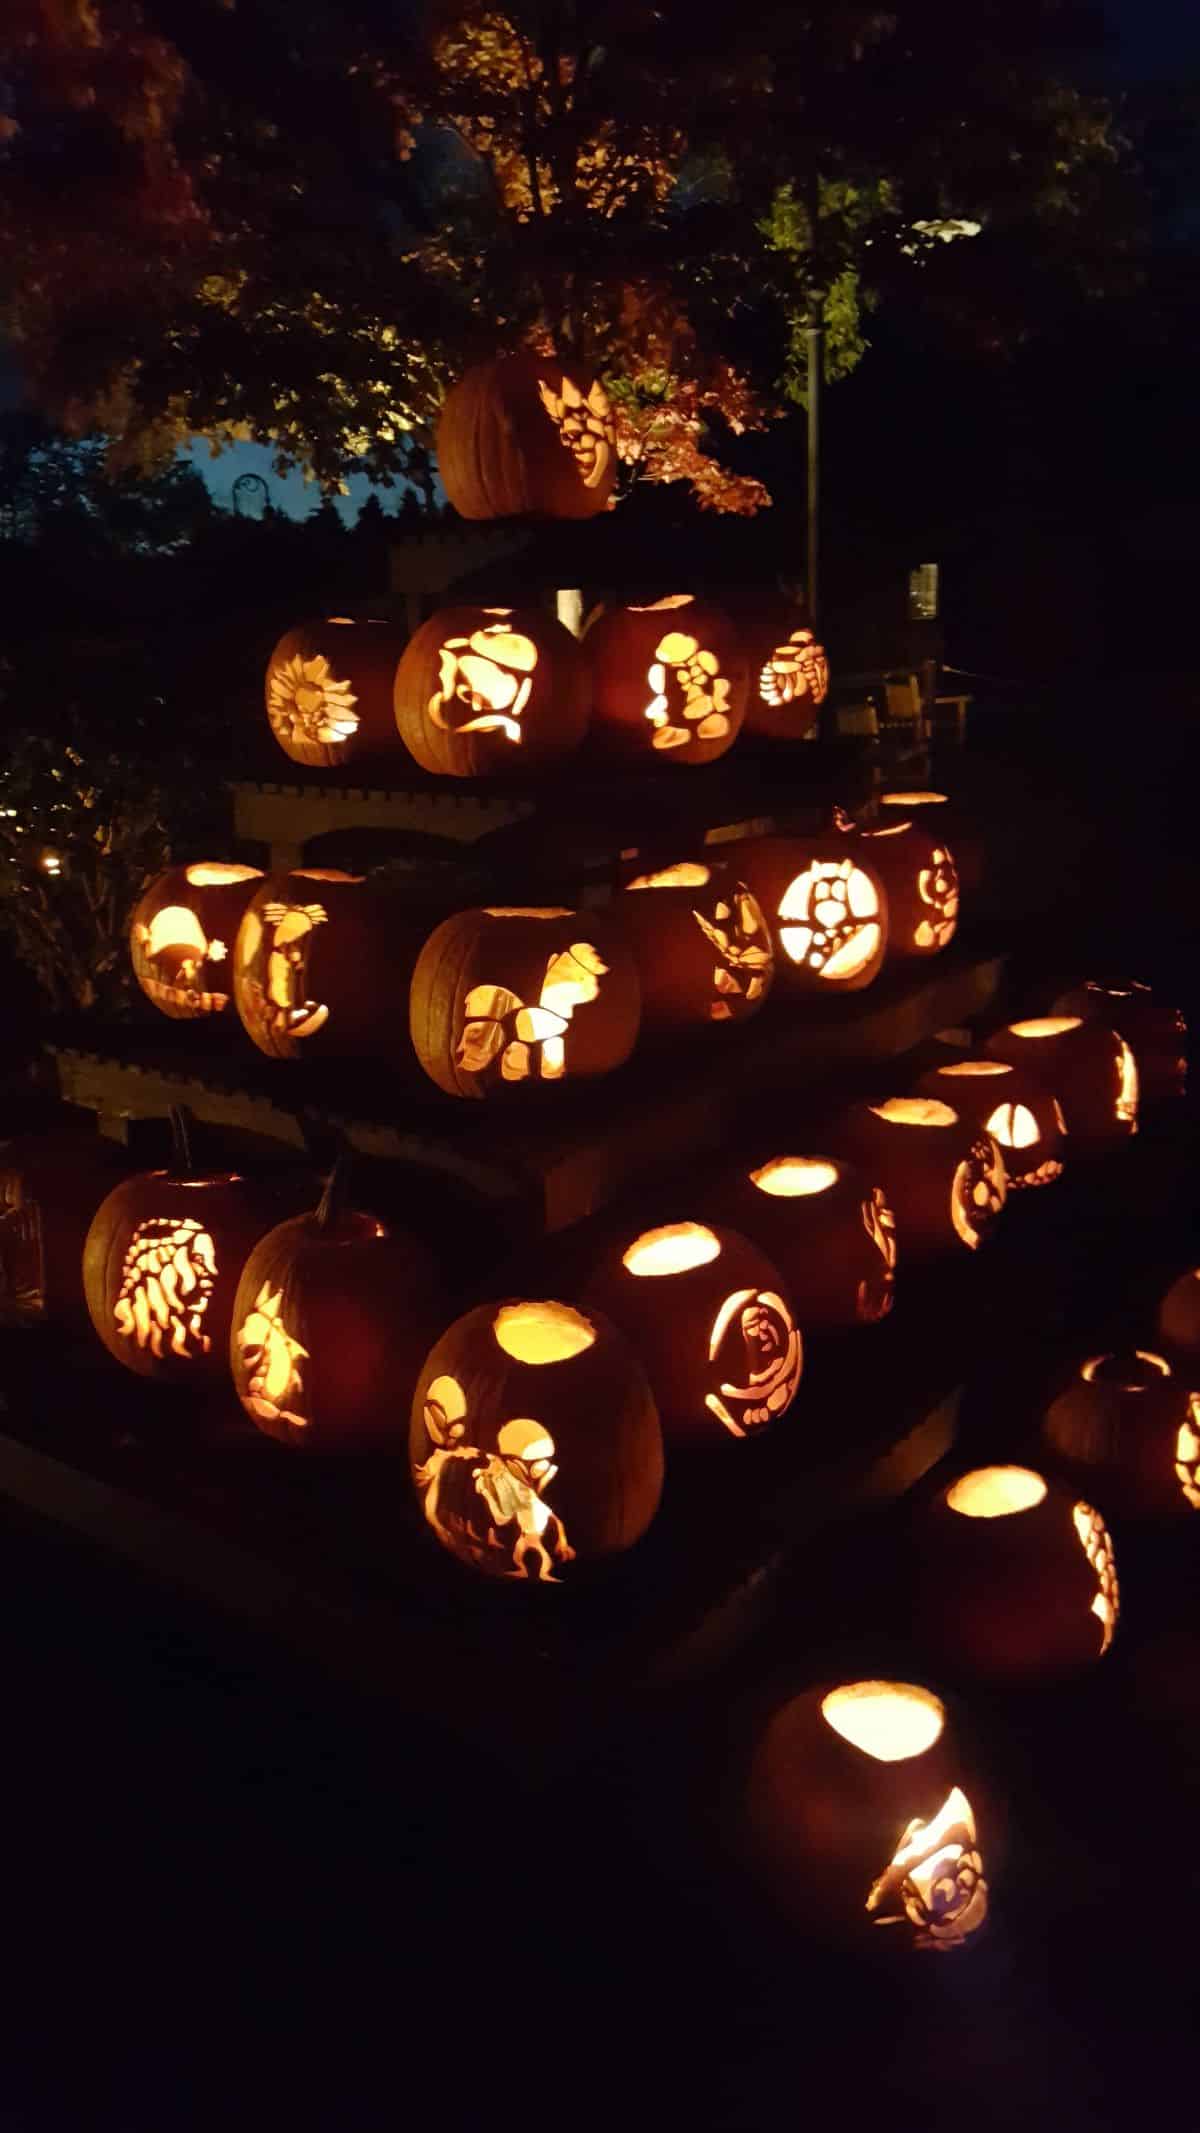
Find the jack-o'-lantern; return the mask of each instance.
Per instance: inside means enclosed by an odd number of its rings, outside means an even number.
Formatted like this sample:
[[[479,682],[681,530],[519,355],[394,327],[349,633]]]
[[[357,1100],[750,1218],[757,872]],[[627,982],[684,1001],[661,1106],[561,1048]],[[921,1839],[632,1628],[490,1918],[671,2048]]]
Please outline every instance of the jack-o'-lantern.
[[[828,692],[830,676],[826,652],[802,613],[781,603],[767,610],[737,618],[749,669],[749,689],[745,723],[746,731],[773,739],[801,739],[816,722]]]
[[[531,515],[559,519],[586,519],[606,509],[617,475],[616,430],[611,405],[600,381],[581,367],[525,351],[470,369],[446,397],[437,427],[436,450],[438,469],[448,500],[464,519],[483,520]]]
[[[984,878],[985,864],[984,842],[972,813],[962,802],[943,792],[925,788],[883,790],[876,797],[877,823],[883,827],[903,821],[915,822],[931,833],[943,847],[947,845],[953,853],[961,891],[968,894],[979,888]]]
[[[409,980],[425,928],[396,889],[381,877],[360,877],[329,869],[301,868],[266,877],[248,904],[235,941],[233,975],[235,1003],[245,1029],[260,1050],[275,1058],[374,1056],[395,1059],[408,1057],[406,1018]]]
[[[1116,1031],[1132,1050],[1137,1067],[1140,1103],[1153,1105],[1181,1098],[1187,1091],[1187,1023],[1180,1009],[1156,998],[1149,986],[1134,979],[1087,980],[1055,1002],[1055,1013],[1075,1015],[1098,1021]]]
[[[127,1177],[99,1206],[88,1230],[83,1251],[83,1287],[93,1326],[110,1353],[135,1374],[183,1383],[227,1380],[230,1325],[239,1278],[251,1249],[280,1216],[279,1196],[263,1184],[228,1171],[199,1172],[192,1162],[186,1127],[179,1113],[173,1113],[175,1154],[169,1168]]]
[[[1109,1651],[1119,1615],[1120,1593],[1111,1540],[1101,1515],[1071,1490],[1029,1468],[993,1465],[962,1474],[916,1512],[911,1530],[916,1626],[923,1643],[960,1671],[1002,1676],[1052,1674],[1086,1665]]]
[[[597,751],[625,760],[665,760],[695,766],[718,758],[734,743],[745,713],[749,672],[738,635],[730,618],[716,606],[687,594],[673,594],[646,606],[627,605],[600,612],[582,640],[592,679],[592,735]]]
[[[602,1310],[623,1331],[648,1372],[668,1442],[696,1445],[752,1436],[787,1412],[795,1395],[802,1371],[802,1340],[781,1274],[758,1248],[736,1232],[684,1220],[655,1228],[619,1243],[605,1254],[586,1285],[584,1303]]]
[[[882,968],[888,937],[888,903],[881,876],[865,854],[859,836],[834,832],[805,837],[791,836],[748,840],[728,847],[727,856],[756,897],[772,928],[779,980],[793,989],[816,994],[858,990],[872,982]]]
[[[897,1255],[896,1220],[884,1191],[848,1164],[823,1156],[782,1154],[732,1175],[714,1194],[714,1210],[763,1249],[784,1278],[807,1334],[832,1332],[880,1321],[893,1306]]]
[[[1006,1200],[1007,1184],[1004,1161],[993,1137],[941,1100],[923,1096],[890,1098],[876,1104],[863,1103],[851,1108],[833,1130],[834,1143],[871,1178],[878,1179],[894,1212],[900,1248],[906,1258],[926,1259],[954,1249],[956,1242],[974,1251],[989,1234]]]
[[[916,1093],[947,1102],[964,1118],[986,1131],[999,1146],[1010,1191],[1042,1186],[1058,1179],[1063,1172],[1062,1152],[1067,1132],[1058,1101],[1031,1071],[1005,1062],[972,1058],[947,1062],[920,1077]]]
[[[589,676],[583,654],[573,635],[556,619],[535,609],[460,605],[439,610],[414,635],[395,674],[395,721],[408,752],[429,772],[454,776],[526,775],[561,760],[580,744],[589,720]]]
[[[628,944],[612,920],[589,910],[496,907],[463,911],[444,921],[427,939],[413,973],[410,998],[411,1037],[418,1058],[428,1076],[451,1095],[477,1098],[608,1072],[624,1062],[636,1041],[640,1009],[638,978]]]
[[[916,1683],[869,1679],[812,1688],[776,1709],[753,1748],[746,1780],[744,1806],[751,1859],[781,1911],[814,1934],[886,1954],[958,1950],[973,1944],[986,1922],[989,1905],[989,1831],[981,1825],[979,1787],[954,1739],[943,1699]]]
[[[339,1161],[315,1212],[284,1221],[261,1238],[245,1262],[233,1307],[230,1362],[235,1388],[248,1415],[263,1432],[296,1449],[337,1453],[404,1443],[412,1391],[435,1329],[439,1286],[427,1248],[420,1241],[345,1203],[346,1165]]]
[[[477,1306],[447,1328],[424,1363],[413,1400],[409,1443],[413,1477],[428,1528],[459,1561],[494,1577],[545,1583],[560,1582],[565,1566],[615,1554],[632,1546],[648,1528],[658,1507],[663,1477],[663,1448],[658,1416],[646,1375],[617,1330],[598,1313],[545,1298]]]
[[[939,836],[914,819],[864,829],[859,835],[884,883],[887,893],[890,924],[889,951],[895,958],[924,957],[937,954],[949,946],[957,929],[960,896],[958,874],[952,852]]]
[[[263,875],[259,869],[231,863],[208,861],[168,869],[149,884],[135,908],[130,925],[131,958],[135,975],[144,993],[162,1013],[177,1020],[225,1013],[232,998],[230,953],[245,909]]]
[[[1186,1271],[1177,1277],[1166,1291],[1159,1306],[1157,1325],[1158,1336],[1172,1361],[1179,1366],[1190,1383],[1200,1383],[1200,1267]]]
[[[1088,1356],[1045,1410],[1040,1428],[1047,1452],[1079,1487],[1095,1487],[1114,1517],[1157,1518],[1200,1507],[1195,1469],[1200,1447],[1200,1397],[1189,1390],[1164,1357],[1150,1351],[1136,1350]]]
[[[21,1135],[0,1146],[0,1325],[59,1324],[81,1332],[89,1324],[81,1271],[84,1241],[97,1208],[129,1168],[116,1148],[88,1122]]]
[[[286,755],[298,763],[323,767],[403,756],[392,712],[393,680],[405,640],[403,632],[386,620],[334,616],[310,620],[286,632],[272,651],[265,677],[266,712],[273,735]]]
[[[636,875],[628,884],[615,912],[632,947],[641,985],[643,1027],[652,1030],[684,1030],[704,1022],[727,1023],[744,1021],[764,1004],[774,978],[774,955],[764,915],[747,886],[722,867],[696,862],[681,862],[654,872]]]
[[[1070,1014],[1023,1019],[992,1033],[984,1047],[989,1056],[1032,1070],[1058,1100],[1072,1144],[1072,1153],[1089,1154],[1104,1152],[1137,1132],[1139,1087],[1135,1057],[1126,1041],[1106,1025]]]

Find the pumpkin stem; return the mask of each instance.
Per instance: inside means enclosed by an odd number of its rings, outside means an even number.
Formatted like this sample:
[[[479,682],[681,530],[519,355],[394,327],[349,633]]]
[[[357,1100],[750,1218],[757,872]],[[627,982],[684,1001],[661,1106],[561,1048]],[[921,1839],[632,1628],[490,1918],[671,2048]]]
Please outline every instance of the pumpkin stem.
[[[171,1105],[168,1112],[172,1142],[171,1175],[178,1180],[194,1177],[196,1172],[191,1135],[189,1114],[182,1105]]]
[[[325,1185],[315,1216],[317,1228],[323,1232],[335,1224],[345,1209],[352,1166],[352,1153],[344,1146],[339,1150]]]

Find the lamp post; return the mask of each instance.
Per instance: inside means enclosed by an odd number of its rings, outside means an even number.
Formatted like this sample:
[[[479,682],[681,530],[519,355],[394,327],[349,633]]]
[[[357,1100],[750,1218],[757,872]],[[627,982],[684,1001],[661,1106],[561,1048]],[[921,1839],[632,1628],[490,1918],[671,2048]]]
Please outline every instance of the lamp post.
[[[820,503],[820,400],[824,331],[823,325],[813,322],[812,313],[806,329],[806,383],[807,451],[806,500],[807,597],[812,627],[816,629],[818,621]]]

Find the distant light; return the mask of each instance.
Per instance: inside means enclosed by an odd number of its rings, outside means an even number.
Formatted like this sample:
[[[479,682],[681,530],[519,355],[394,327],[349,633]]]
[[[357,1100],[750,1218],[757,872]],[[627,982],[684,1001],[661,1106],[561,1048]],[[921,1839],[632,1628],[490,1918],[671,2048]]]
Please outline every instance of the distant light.
[[[982,230],[982,223],[964,218],[944,218],[917,220],[911,227],[921,236],[950,243],[957,238],[978,236]]]
[[[54,849],[47,847],[42,850],[37,861],[38,868],[47,875],[56,877],[61,875],[63,871],[63,858],[61,853]]]

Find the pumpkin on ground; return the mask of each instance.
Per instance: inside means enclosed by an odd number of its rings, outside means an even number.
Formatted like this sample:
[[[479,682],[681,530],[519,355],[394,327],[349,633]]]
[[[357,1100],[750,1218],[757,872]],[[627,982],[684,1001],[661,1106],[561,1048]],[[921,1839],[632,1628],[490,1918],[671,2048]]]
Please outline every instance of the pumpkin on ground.
[[[260,1239],[245,1262],[233,1307],[230,1361],[235,1388],[248,1415],[263,1432],[297,1449],[336,1453],[405,1442],[412,1391],[434,1331],[440,1286],[429,1252],[420,1240],[346,1204],[347,1164],[340,1159],[316,1210],[284,1221]]]
[[[1074,1152],[1099,1155],[1137,1133],[1140,1084],[1133,1052],[1123,1038],[1107,1025],[1072,1015],[1052,1015],[1021,1020],[995,1031],[985,1042],[986,1055],[1032,1070],[1058,1100]]]
[[[989,1233],[1006,1201],[1007,1183],[1001,1152],[993,1138],[942,1101],[926,1097],[897,1097],[853,1106],[832,1131],[834,1143],[871,1178],[878,1180],[894,1213],[901,1252],[916,1259],[931,1258],[962,1245],[974,1251]]]
[[[1055,1004],[1054,1012],[1097,1021],[1116,1031],[1131,1049],[1137,1066],[1140,1102],[1154,1104],[1175,1100],[1187,1093],[1187,1022],[1180,1009],[1156,997],[1149,986],[1135,979],[1104,980],[1088,980],[1066,993]]]
[[[882,1320],[893,1307],[897,1253],[896,1219],[883,1189],[847,1163],[822,1156],[779,1154],[753,1168],[742,1167],[719,1187],[713,1203],[722,1220],[751,1239],[779,1269],[807,1334],[835,1332]]]
[[[736,617],[749,670],[749,683],[745,731],[771,739],[802,739],[815,725],[829,690],[830,674],[827,655],[803,611],[781,602]]]
[[[592,681],[592,735],[596,751],[623,761],[668,760],[674,764],[699,765],[721,756],[733,744],[743,720],[748,691],[748,668],[738,632],[730,617],[713,604],[688,594],[673,594],[645,606],[625,605],[601,611],[588,627],[583,642]]]
[[[19,1324],[46,1322],[84,1331],[89,1323],[83,1287],[82,1256],[86,1235],[98,1207],[130,1167],[116,1147],[90,1122],[52,1127],[16,1137],[0,1147],[0,1323]]]
[[[960,897],[958,873],[952,853],[939,834],[914,818],[863,829],[859,834],[887,890],[890,923],[889,952],[896,958],[920,958],[937,954],[949,946],[957,929]]]
[[[774,977],[774,953],[763,913],[747,886],[723,866],[687,861],[636,876],[628,882],[615,910],[631,947],[640,978],[643,1027],[659,1031],[683,1031],[707,1023],[739,1023],[758,1011],[767,999]]]
[[[258,1049],[274,1058],[378,1056],[390,1060],[407,1059],[406,1016],[409,980],[425,928],[397,882],[321,868],[300,868],[266,877],[247,906],[234,947],[234,996],[241,1021]]]
[[[312,619],[289,630],[276,644],[267,666],[264,686],[267,717],[273,734],[285,754],[298,763],[326,767],[402,756],[392,713],[393,680],[405,640],[404,632],[387,620],[335,616]]]
[[[751,839],[726,848],[726,859],[746,882],[765,914],[775,944],[779,981],[793,990],[816,994],[858,990],[871,983],[881,970],[888,942],[888,901],[882,879],[857,835],[832,832]]]
[[[147,886],[133,911],[130,927],[130,947],[134,973],[143,992],[162,1013],[176,1020],[227,1013],[232,999],[232,949],[244,911],[263,877],[260,869],[224,861],[203,861],[169,868]]]
[[[991,1135],[1000,1148],[1010,1191],[1045,1185],[1062,1176],[1066,1128],[1058,1101],[1031,1070],[1000,1061],[973,1058],[951,1061],[930,1070],[919,1079],[915,1092],[949,1104],[963,1117]]]
[[[586,519],[607,508],[617,474],[616,433],[611,405],[601,383],[584,368],[526,351],[473,367],[447,395],[437,427],[436,452],[439,472],[449,503],[467,520],[486,520],[530,515],[561,519]]]
[[[1080,1488],[1095,1489],[1114,1516],[1154,1519],[1174,1516],[1200,1506],[1200,1395],[1189,1390],[1164,1357],[1148,1350],[1090,1355],[1044,1410],[1040,1432],[1047,1454]]]
[[[629,1549],[645,1532],[657,1510],[663,1480],[663,1446],[658,1417],[647,1377],[617,1330],[600,1315],[551,1299],[515,1299],[476,1307],[448,1327],[424,1363],[412,1405],[410,1451],[413,1477],[428,1527],[458,1560],[494,1577],[558,1583],[565,1567]]]
[[[491,907],[461,911],[437,926],[421,951],[412,977],[410,1007],[412,1045],[425,1072],[450,1095],[474,1098],[608,1072],[628,1058],[637,1037],[640,1009],[638,978],[628,945],[610,916],[568,909]]]
[[[489,607],[463,604],[441,609],[420,627],[406,649],[395,674],[394,715],[404,746],[428,772],[454,776],[525,775],[560,761],[579,746],[588,725],[591,679],[577,639],[554,617],[533,608]]]

